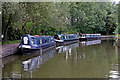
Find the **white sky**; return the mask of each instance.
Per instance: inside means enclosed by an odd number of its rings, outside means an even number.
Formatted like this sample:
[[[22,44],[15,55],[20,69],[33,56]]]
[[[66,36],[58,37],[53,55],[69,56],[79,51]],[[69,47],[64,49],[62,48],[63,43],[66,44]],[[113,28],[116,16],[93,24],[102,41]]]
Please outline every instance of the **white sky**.
[[[116,1],[117,4],[120,0],[113,0]]]

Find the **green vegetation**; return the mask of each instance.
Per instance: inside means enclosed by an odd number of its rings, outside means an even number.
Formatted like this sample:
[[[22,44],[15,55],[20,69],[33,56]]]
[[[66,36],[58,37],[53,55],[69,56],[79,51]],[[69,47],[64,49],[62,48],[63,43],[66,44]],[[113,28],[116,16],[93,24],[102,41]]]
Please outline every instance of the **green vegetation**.
[[[118,19],[117,26],[115,30],[115,34],[116,38],[115,37],[116,40],[116,44],[118,41],[119,38],[120,40],[120,22],[119,18],[120,14],[120,1],[119,4],[116,5],[118,13]]]
[[[120,39],[120,34],[118,34],[118,38]]]
[[[12,2],[3,2],[2,5],[2,25],[3,23],[2,33],[4,36],[3,42],[15,40],[20,40],[21,37],[26,34],[37,35],[52,35],[52,36],[57,33],[78,33],[76,32],[83,33],[100,33],[103,35],[112,35],[118,31],[116,28],[118,23],[117,18],[117,7],[114,3],[110,2],[68,2],[50,2],[52,3],[46,2],[47,3],[41,2],[16,2],[18,3]]]
[[[12,41],[8,41],[4,42],[3,46],[5,44],[17,43],[20,43],[21,40],[14,40]]]

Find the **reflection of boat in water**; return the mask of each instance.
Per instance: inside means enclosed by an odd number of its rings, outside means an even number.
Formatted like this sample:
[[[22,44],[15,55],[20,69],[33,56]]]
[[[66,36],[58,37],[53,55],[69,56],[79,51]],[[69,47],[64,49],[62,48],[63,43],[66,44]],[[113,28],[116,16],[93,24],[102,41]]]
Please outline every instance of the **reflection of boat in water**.
[[[39,53],[34,53],[34,55],[30,54],[32,55],[28,56],[30,55],[23,55],[22,60],[22,64],[25,72],[26,71],[27,71],[35,69],[40,67],[40,65],[44,63],[54,56],[55,52],[55,48],[54,48],[52,49],[51,49],[45,52],[41,55],[39,55]],[[36,57],[35,55],[36,54]]]
[[[68,58],[74,59],[75,63],[76,62],[78,57],[78,53],[77,48],[79,47],[79,43],[75,43],[73,44],[64,46],[56,47],[60,49],[57,50],[57,53],[62,55],[62,52],[65,57],[66,61],[68,61]]]
[[[98,44],[101,44],[101,40],[94,40],[92,41],[82,41],[81,44],[85,46]]]
[[[79,47],[79,43],[74,43],[76,44],[71,44],[67,46],[66,44],[66,46],[62,46],[56,47],[58,49],[55,49],[59,52],[58,53],[66,52],[67,51],[71,52],[71,49],[74,48]]]

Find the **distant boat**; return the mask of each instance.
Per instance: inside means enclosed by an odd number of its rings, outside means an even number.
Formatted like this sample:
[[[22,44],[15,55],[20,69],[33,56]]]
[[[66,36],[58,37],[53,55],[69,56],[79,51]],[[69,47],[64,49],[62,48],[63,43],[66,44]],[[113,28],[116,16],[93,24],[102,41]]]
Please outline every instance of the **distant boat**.
[[[95,39],[99,39],[101,36],[101,34],[83,34],[80,36],[80,40],[86,40]]]
[[[54,39],[57,45],[58,44],[59,45],[71,43],[78,41],[79,41],[79,35],[77,34],[56,34],[54,37]]]
[[[19,50],[22,52],[31,51],[43,49],[48,48],[52,46],[56,46],[55,45],[54,37],[50,36],[41,36],[37,35],[33,36],[29,35],[24,35],[22,38],[21,42],[19,46]]]

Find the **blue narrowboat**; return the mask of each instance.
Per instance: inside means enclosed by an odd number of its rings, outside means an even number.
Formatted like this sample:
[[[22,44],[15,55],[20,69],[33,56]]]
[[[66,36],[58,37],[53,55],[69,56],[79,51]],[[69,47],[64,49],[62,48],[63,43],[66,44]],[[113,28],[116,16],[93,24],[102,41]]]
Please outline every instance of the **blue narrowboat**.
[[[52,46],[56,46],[55,45],[54,37],[50,36],[40,36],[38,35],[32,36],[28,34],[29,35],[24,35],[22,38],[21,42],[19,46],[19,50],[23,52],[30,51],[38,50],[47,48]]]
[[[62,44],[66,44],[76,42],[77,41],[78,43],[79,39],[79,34],[56,34],[54,37],[55,42],[60,45]]]
[[[82,34],[80,38],[80,40],[86,40],[95,39],[99,39],[101,36],[101,34]]]

